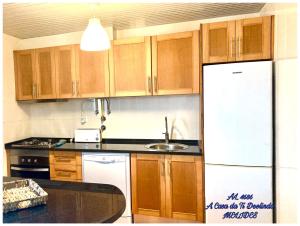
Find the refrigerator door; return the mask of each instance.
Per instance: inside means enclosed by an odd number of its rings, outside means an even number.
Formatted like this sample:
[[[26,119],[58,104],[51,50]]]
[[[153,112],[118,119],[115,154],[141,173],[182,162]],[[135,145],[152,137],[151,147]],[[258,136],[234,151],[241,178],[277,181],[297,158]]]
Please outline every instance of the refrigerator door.
[[[270,206],[270,202],[272,204],[272,167],[249,167],[233,166],[215,165],[205,164],[205,187],[206,223],[272,223],[272,209],[247,209],[247,206],[250,207],[250,203],[259,204],[263,203]],[[225,200],[233,193],[238,193],[239,200]],[[241,199],[241,195],[252,195],[252,199],[244,199],[246,200]],[[232,202],[238,205],[238,209],[230,209]],[[245,210],[241,206],[241,202],[245,202]],[[228,209],[220,209],[221,207],[225,208],[224,204],[228,204]],[[235,212],[234,214],[227,212]],[[237,218],[229,218],[235,216]],[[222,218],[227,215],[227,218]]]
[[[272,166],[272,61],[263,61],[261,62],[254,62],[238,63],[214,65],[204,66],[204,80],[203,84],[204,88],[204,142],[205,162],[215,164],[258,166]]]

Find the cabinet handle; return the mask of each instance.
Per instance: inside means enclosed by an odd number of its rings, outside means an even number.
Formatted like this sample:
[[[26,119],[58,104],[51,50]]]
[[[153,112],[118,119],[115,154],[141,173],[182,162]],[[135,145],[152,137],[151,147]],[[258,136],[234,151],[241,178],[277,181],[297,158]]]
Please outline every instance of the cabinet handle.
[[[157,94],[158,90],[158,86],[157,77],[154,77],[154,81],[155,91]]]
[[[36,96],[38,99],[39,95],[39,89],[37,85],[35,85],[36,87]]]
[[[65,158],[56,158],[56,162],[71,162],[71,159]]]
[[[243,46],[243,42],[242,44],[243,40],[241,37],[239,40],[239,55],[243,55],[243,47],[242,49]]]
[[[169,164],[168,169],[168,173],[170,177],[171,181],[172,179],[172,170],[171,166],[172,168],[171,161],[168,161],[168,166]]]
[[[38,96],[38,91],[37,84],[34,85],[35,89],[35,98],[39,97]]]
[[[240,37],[238,37],[238,42],[237,40],[238,44],[237,42],[238,46],[238,57],[240,57]]]
[[[230,46],[231,52],[231,57],[234,57],[234,44],[235,40],[236,39],[232,38],[231,43],[231,48]]]
[[[161,173],[162,176],[165,176],[165,163],[163,160],[161,163],[162,167],[161,165],[162,168]]]
[[[72,96],[75,96],[75,84],[73,80],[72,83]]]
[[[76,84],[76,90],[77,94],[75,95],[79,96],[79,81],[77,79]]]
[[[33,98],[35,98],[35,94],[36,90],[35,89],[35,85],[33,83],[32,90],[32,94]]]
[[[151,93],[151,77],[148,77],[148,92]]]
[[[71,172],[69,172],[59,171],[58,173],[57,171],[57,176],[66,177],[70,177],[71,176]]]

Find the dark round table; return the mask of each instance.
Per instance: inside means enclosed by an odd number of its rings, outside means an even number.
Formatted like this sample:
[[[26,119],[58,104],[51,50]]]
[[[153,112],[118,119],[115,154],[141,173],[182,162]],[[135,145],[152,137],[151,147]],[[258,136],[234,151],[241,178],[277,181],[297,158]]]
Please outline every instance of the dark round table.
[[[125,197],[121,191],[116,187],[112,185],[72,182],[53,181],[49,180],[33,179],[36,182],[48,193],[48,199],[47,203],[48,204],[16,211],[10,212],[3,214],[3,222],[6,223],[111,223],[117,220],[124,212],[126,205]],[[15,180],[17,178],[10,177],[3,177],[3,182]]]

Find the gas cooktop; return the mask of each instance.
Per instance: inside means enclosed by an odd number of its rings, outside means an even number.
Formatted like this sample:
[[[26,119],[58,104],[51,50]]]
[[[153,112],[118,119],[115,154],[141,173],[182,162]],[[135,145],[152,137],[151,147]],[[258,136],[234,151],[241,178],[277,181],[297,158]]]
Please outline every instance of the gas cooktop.
[[[55,138],[31,138],[12,144],[12,147],[22,147],[27,148],[25,147],[32,148],[52,148],[63,144],[67,142],[66,141],[65,139]]]

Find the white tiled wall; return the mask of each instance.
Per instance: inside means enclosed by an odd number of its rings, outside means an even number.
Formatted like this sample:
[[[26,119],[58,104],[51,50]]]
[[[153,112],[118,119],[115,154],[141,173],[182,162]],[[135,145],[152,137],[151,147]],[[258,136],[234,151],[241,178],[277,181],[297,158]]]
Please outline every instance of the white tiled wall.
[[[199,139],[199,97],[194,95],[180,95],[176,96],[139,97],[111,98],[111,114],[106,116],[104,138],[163,138],[162,132],[165,132],[164,121],[164,117],[168,116],[169,129],[173,139]],[[89,128],[100,128],[100,113],[97,117],[94,112],[94,105],[92,101],[88,100],[71,100],[67,102],[47,103],[39,103],[31,105],[31,136],[38,136],[73,137],[74,128],[88,127]],[[87,123],[81,125],[81,115],[87,118]]]

